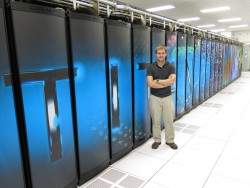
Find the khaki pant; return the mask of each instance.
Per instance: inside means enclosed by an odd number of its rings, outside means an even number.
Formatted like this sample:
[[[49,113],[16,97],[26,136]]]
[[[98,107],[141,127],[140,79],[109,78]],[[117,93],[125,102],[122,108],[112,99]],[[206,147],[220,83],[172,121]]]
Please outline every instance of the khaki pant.
[[[174,116],[174,105],[172,95],[162,98],[154,96],[155,95],[150,95],[149,102],[150,109],[153,126],[153,137],[156,143],[157,142],[161,142],[161,127],[160,125],[161,121],[161,117],[163,117],[163,119],[165,130],[165,141],[168,143],[172,143],[174,142],[174,138],[175,136],[173,124]]]

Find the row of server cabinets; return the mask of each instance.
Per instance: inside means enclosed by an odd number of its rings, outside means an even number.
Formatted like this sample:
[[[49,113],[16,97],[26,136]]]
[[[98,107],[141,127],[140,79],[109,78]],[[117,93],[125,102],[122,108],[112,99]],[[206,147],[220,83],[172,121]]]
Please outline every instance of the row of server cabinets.
[[[9,188],[71,188],[84,183],[130,151],[150,138],[151,134],[151,123],[147,99],[149,94],[146,79],[146,69],[151,60],[156,60],[154,49],[159,44],[166,44],[169,50],[167,60],[176,66],[177,76],[176,84],[172,87],[176,110],[176,119],[180,117],[240,76],[241,46],[232,45],[180,33],[176,33],[154,28],[72,12],[67,17],[64,11],[20,2],[12,2],[7,9],[1,1],[0,8],[0,175],[0,187]]]

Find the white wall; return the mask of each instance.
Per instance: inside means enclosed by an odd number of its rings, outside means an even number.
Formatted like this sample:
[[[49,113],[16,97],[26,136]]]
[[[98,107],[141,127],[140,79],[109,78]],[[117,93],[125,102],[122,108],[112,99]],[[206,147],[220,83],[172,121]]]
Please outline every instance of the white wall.
[[[232,37],[232,33],[230,32],[220,32],[221,35],[226,37],[231,38]]]
[[[250,31],[238,31],[236,32],[232,32],[231,37],[232,38],[244,43],[245,43],[244,47],[243,48],[243,61],[242,70],[245,71],[250,71]]]
[[[234,31],[236,32],[232,32],[231,37],[234,39],[238,39],[238,41],[246,43],[247,42],[249,42],[250,44],[250,31]]]

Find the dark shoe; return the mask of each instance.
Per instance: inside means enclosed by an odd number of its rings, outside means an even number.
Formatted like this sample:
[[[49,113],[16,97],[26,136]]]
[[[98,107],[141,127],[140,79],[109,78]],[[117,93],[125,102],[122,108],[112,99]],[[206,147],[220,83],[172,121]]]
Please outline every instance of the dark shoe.
[[[157,142],[154,142],[152,145],[152,149],[157,149],[158,147],[161,143]]]
[[[171,147],[171,148],[176,150],[177,148],[178,150],[178,146],[174,143],[167,143],[167,142],[165,143]]]

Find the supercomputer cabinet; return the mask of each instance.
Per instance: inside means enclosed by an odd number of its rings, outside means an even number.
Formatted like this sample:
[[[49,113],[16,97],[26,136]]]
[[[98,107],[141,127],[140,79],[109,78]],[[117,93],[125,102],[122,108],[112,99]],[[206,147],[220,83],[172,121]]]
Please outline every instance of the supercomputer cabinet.
[[[134,148],[140,145],[149,139],[151,135],[151,121],[149,108],[148,103],[149,105],[148,101],[149,93],[146,78],[147,68],[150,64],[151,58],[150,48],[151,50],[151,43],[150,36],[151,32],[149,27],[140,25],[133,24],[132,28],[133,52],[133,96],[134,124]]]
[[[168,49],[167,57],[167,61],[174,65],[177,72],[177,34],[176,32],[172,32],[168,31],[167,33],[166,31],[166,45]],[[174,102],[175,110],[176,108],[176,87],[177,77],[175,82],[171,87],[172,95]],[[175,119],[176,117],[176,112],[175,114]]]
[[[80,177],[80,185],[99,173],[109,165],[110,158],[109,155],[109,138],[107,96],[106,69],[106,65],[104,20],[98,17],[79,13],[70,12],[69,20],[70,22],[70,33],[72,53],[73,67],[77,74],[74,78],[77,123],[79,159]]]
[[[177,74],[176,79],[176,116],[177,118],[182,116],[185,112],[185,95],[186,89],[185,91],[186,79],[186,45],[187,35],[182,33],[178,33],[177,38],[177,45],[178,49],[177,54],[177,65],[176,70]]]
[[[17,66],[19,69],[19,73],[24,110],[25,122],[26,125],[31,176],[32,184],[34,188],[55,188],[75,187],[77,183],[76,164],[74,136],[73,129],[70,88],[69,81],[69,74],[67,58],[67,53],[65,25],[65,13],[63,10],[53,9],[47,7],[18,2],[12,2],[11,9],[16,50]]]
[[[25,188],[25,182],[23,172],[23,167],[20,146],[19,136],[18,131],[17,116],[15,107],[13,89],[13,85],[11,77],[10,63],[7,39],[6,26],[5,18],[4,13],[4,5],[2,0],[0,3],[0,183],[0,187],[9,188]]]
[[[121,21],[111,20],[107,20],[106,26],[107,42],[107,46],[108,60],[107,65],[108,69],[109,85],[109,94],[110,92],[109,101],[110,101],[109,108],[110,119],[111,155],[111,163],[115,162],[130,151],[132,150],[133,142],[132,112],[132,72],[131,39],[131,24]]]
[[[193,97],[193,78],[194,73],[193,69],[194,65],[194,36],[190,35],[188,35],[187,38],[187,49],[186,54],[187,52],[186,70],[186,87],[185,104],[185,110],[186,112],[191,110],[193,102],[192,103]]]

